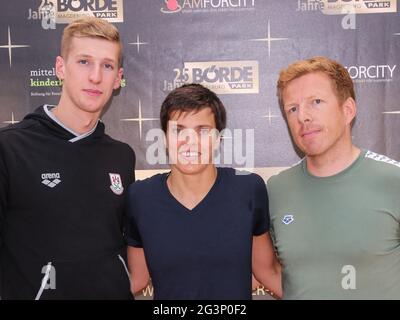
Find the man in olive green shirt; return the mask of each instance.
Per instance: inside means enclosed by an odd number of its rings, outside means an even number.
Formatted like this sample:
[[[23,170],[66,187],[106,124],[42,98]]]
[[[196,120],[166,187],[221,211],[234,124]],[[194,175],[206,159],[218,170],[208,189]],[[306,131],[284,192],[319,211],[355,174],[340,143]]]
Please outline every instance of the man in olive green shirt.
[[[283,268],[283,299],[400,299],[400,163],[371,151],[361,150],[352,144],[351,129],[356,113],[356,107],[353,83],[346,69],[337,62],[320,56],[304,61],[298,61],[281,71],[278,83],[278,97],[294,142],[305,155],[304,159],[291,168],[271,177],[267,184],[270,201],[271,227],[275,246]]]

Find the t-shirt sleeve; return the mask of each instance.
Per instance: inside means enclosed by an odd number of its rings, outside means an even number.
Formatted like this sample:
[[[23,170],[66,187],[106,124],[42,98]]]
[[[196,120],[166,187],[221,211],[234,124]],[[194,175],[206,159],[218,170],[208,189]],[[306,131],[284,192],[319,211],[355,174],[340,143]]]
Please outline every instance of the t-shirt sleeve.
[[[135,200],[134,183],[129,188],[126,196],[125,215],[124,227],[125,231],[124,235],[126,243],[130,246],[141,248],[142,246],[142,241],[137,225],[137,209],[135,205],[138,202]]]
[[[265,183],[263,179],[259,176],[255,175],[256,179],[255,180],[255,187],[253,205],[254,220],[253,221],[253,235],[257,236],[262,234],[268,231],[270,226],[269,208],[268,195]]]

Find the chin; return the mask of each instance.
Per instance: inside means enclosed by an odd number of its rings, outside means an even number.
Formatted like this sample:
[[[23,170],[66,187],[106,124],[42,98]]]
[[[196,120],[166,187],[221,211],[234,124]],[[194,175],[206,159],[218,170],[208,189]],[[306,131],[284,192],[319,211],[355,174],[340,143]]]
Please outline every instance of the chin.
[[[323,154],[326,150],[318,149],[312,149],[308,148],[310,149],[304,149],[303,152],[306,156],[311,157],[315,157]]]
[[[97,105],[96,106],[90,105],[85,105],[87,106],[82,106],[81,109],[89,113],[97,113],[102,111],[103,107],[101,107]]]
[[[207,167],[207,165],[197,164],[182,164],[174,167],[183,174],[189,175],[193,175],[198,174],[204,171]]]
[[[301,145],[297,145],[298,147],[302,152],[303,153],[308,156],[317,156],[325,152],[326,151],[323,146],[319,145],[315,144],[317,143],[314,143],[310,144],[306,145],[308,146]]]

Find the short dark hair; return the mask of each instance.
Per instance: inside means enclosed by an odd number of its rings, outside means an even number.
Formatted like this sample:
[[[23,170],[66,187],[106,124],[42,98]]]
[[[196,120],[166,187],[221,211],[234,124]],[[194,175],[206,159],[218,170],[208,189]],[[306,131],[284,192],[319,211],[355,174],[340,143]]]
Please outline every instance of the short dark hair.
[[[217,130],[222,131],[226,126],[226,111],[224,106],[216,94],[207,88],[199,84],[185,84],[178,88],[177,88],[170,92],[163,102],[160,111],[160,117],[161,127],[164,132],[167,132],[167,127],[171,114],[176,111],[181,112],[199,111],[205,108],[209,107],[214,115]]]

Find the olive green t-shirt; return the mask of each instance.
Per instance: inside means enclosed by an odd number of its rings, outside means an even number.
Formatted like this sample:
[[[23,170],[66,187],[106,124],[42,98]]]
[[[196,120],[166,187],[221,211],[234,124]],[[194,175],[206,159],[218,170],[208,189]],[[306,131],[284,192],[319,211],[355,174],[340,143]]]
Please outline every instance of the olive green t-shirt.
[[[284,299],[400,299],[400,163],[381,155],[363,149],[356,161],[349,167],[336,175],[328,177],[315,177],[308,173],[305,159],[293,167],[269,179],[267,186],[269,197],[271,221],[271,234],[283,267],[283,277]]]

